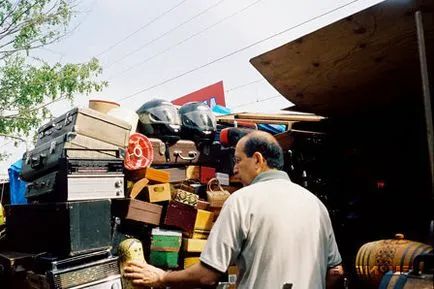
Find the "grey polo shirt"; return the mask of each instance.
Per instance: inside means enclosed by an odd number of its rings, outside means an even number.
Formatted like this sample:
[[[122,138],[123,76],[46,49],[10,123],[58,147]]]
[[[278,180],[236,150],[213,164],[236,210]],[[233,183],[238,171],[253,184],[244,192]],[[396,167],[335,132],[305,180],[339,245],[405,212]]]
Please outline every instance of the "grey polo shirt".
[[[281,289],[284,283],[293,283],[293,289],[320,289],[325,288],[326,273],[328,268],[339,265],[342,261],[337,246],[329,216],[326,208],[317,197],[299,185],[292,183],[286,173],[278,170],[270,170],[257,176],[251,184],[237,191],[229,197],[212,229],[205,248],[200,257],[200,261],[221,272],[225,272],[230,264],[234,264],[238,266],[237,288],[269,289],[273,288]]]

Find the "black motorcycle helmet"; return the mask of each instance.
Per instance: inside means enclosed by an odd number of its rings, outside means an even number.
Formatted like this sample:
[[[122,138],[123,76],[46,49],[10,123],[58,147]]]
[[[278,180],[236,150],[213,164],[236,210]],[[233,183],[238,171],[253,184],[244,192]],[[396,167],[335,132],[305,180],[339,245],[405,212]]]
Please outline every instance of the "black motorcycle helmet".
[[[183,105],[179,110],[181,118],[182,130],[182,134],[183,138],[187,139],[191,139],[198,143],[208,142],[212,142],[214,139],[216,131],[216,122],[215,117],[211,110],[209,106],[204,103],[200,102],[190,102]]]
[[[154,137],[159,138],[164,141],[175,141],[181,138],[180,137],[181,124],[178,111],[172,103],[168,101],[160,99],[154,99],[143,104],[137,111],[139,119],[139,132],[149,137]]]

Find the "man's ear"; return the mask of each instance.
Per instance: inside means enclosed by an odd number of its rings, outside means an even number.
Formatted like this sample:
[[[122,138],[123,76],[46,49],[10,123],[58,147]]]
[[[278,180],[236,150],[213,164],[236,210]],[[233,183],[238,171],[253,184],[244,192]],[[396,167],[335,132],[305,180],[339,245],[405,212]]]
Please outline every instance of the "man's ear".
[[[259,152],[255,152],[252,157],[255,161],[256,169],[262,169],[262,168],[264,164],[265,160],[261,153]]]

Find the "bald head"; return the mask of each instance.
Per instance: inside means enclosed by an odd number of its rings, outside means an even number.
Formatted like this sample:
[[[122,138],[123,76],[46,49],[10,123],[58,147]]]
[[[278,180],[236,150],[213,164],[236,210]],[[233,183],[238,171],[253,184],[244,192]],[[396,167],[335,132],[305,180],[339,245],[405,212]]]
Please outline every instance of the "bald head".
[[[253,131],[240,139],[239,144],[242,148],[247,157],[251,157],[255,152],[259,152],[263,157],[266,161],[266,165],[271,169],[281,169],[283,166],[283,153],[282,149],[275,138],[270,134],[266,132],[260,131]]]

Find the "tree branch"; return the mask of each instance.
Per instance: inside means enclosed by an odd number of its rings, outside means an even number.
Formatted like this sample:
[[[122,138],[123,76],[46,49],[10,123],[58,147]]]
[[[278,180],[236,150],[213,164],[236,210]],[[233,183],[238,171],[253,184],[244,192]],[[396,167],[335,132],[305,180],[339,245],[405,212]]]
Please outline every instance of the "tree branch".
[[[27,140],[24,139],[24,138],[17,136],[11,135],[0,133],[0,137],[3,137],[15,139],[19,140],[27,144]]]
[[[4,17],[2,21],[1,23],[0,21],[0,26],[1,28],[6,21],[7,20],[11,17],[14,12],[15,14],[17,7],[18,9],[19,3],[18,1],[15,5],[16,6],[12,8],[9,14]]]
[[[27,13],[36,6],[37,3],[35,2],[34,4],[29,6],[28,9],[27,9],[20,14],[19,15],[17,18],[16,16],[16,20],[11,22],[8,27],[1,32],[0,33],[1,34],[5,33],[4,32],[9,30],[13,25],[17,23],[17,21],[20,21],[22,16],[26,13]],[[12,13],[8,16],[11,17],[13,13]],[[20,4],[17,4],[17,6],[18,8]],[[17,11],[12,11],[15,12]],[[9,34],[8,32],[7,34]]]
[[[64,33],[51,40],[46,43],[42,43],[38,45],[30,47],[26,49],[24,49],[28,51],[32,50],[46,46],[54,43],[67,36],[70,33]],[[10,54],[25,50],[23,49],[25,48],[19,48],[17,49],[16,49],[4,51],[0,52],[3,53],[3,56],[0,56],[0,60],[2,60],[8,56]],[[35,43],[40,41],[39,40],[35,40],[31,43]]]
[[[24,111],[24,113],[30,113],[41,109],[59,101],[67,99],[66,96],[62,96],[42,105],[37,107],[31,108],[27,109],[29,110]],[[23,112],[18,112],[16,113],[4,116],[0,116],[0,119],[9,119],[16,118],[23,114]]]

